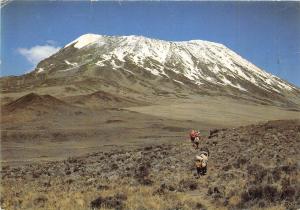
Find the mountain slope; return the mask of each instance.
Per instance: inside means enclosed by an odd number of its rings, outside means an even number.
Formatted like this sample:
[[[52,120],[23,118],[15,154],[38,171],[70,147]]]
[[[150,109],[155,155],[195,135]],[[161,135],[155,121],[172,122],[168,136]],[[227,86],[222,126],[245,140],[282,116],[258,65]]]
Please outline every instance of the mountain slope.
[[[18,121],[24,121],[36,119],[41,116],[43,118],[47,115],[52,115],[57,114],[61,116],[61,113],[67,114],[75,112],[79,110],[78,108],[71,105],[65,102],[50,95],[39,95],[35,93],[30,93],[6,104],[1,107],[1,123],[10,122],[16,123]]]
[[[100,91],[95,92],[90,94],[84,95],[69,96],[65,98],[63,98],[63,100],[68,102],[68,103],[77,105],[78,106],[82,106],[94,108],[106,108],[119,107],[117,108],[124,107],[133,107],[139,105],[146,105],[146,104],[140,101],[133,100],[128,98],[122,97],[105,92],[101,91]]]
[[[64,102],[49,95],[39,95],[34,93],[30,93],[20,98],[15,101],[9,103],[3,106],[3,109],[8,112],[12,112],[17,110],[28,109],[32,109],[38,107],[43,107],[48,108],[54,106],[66,106],[68,105]]]
[[[98,89],[103,90],[109,86],[114,88],[108,91],[116,92],[120,91],[148,95],[160,95],[177,94],[190,95],[194,92],[198,93],[222,95],[245,96],[256,99],[264,100],[268,102],[279,101],[291,105],[298,104],[300,92],[298,88],[260,69],[223,45],[211,42],[198,40],[173,42],[151,39],[140,36],[106,36],[91,34],[86,34],[69,43],[57,53],[39,63],[34,71],[26,76],[20,83],[24,84],[29,81],[37,86],[44,85],[74,84],[76,82],[93,79]]]

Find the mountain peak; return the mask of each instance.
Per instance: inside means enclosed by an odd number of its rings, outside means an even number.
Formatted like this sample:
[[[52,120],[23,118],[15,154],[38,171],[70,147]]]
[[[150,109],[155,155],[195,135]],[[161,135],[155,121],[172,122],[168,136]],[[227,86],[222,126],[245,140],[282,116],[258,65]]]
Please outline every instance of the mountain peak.
[[[103,37],[102,35],[87,33],[89,34],[85,34],[79,37],[70,43],[65,46],[66,47],[70,46],[70,45],[74,44],[74,47],[79,49],[90,44],[95,42],[101,39]]]
[[[66,49],[56,54],[54,59],[52,57],[41,62],[36,69],[35,73],[39,74],[56,75],[57,77],[78,74],[97,75],[97,77],[102,77],[106,80],[110,80],[115,77],[119,79],[120,74],[131,82],[141,77],[142,82],[145,76],[159,80],[165,80],[169,81],[173,84],[184,86],[197,85],[192,87],[200,90],[209,89],[213,91],[217,89],[227,89],[229,93],[238,91],[244,94],[262,95],[264,98],[267,94],[276,96],[298,92],[297,88],[290,84],[270,74],[259,68],[222,44],[201,40],[179,41],[168,41],[149,38],[141,36],[132,35],[126,36],[111,36],[92,34],[84,34],[65,46]]]
[[[70,46],[74,43],[74,47],[79,49],[89,45],[93,43],[105,41],[104,38],[123,41],[130,43],[137,43],[141,41],[143,42],[150,43],[158,43],[170,45],[170,44],[181,45],[193,44],[200,45],[204,46],[204,45],[208,46],[209,45],[213,46],[226,47],[222,44],[203,40],[196,39],[198,40],[177,41],[170,41],[151,38],[146,37],[139,35],[135,35],[115,36],[110,36],[95,34],[90,33],[82,35],[73,41],[66,45],[65,44],[65,48]]]

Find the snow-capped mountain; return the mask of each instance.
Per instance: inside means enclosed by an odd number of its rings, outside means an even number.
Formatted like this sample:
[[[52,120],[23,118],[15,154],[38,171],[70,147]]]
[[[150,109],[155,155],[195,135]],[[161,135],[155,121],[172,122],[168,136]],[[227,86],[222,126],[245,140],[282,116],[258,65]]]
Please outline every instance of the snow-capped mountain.
[[[102,87],[114,86],[116,90],[125,90],[136,92],[146,91],[156,94],[174,92],[179,92],[183,90],[193,91],[212,94],[210,93],[237,95],[246,95],[255,98],[268,98],[269,101],[293,98],[299,99],[300,92],[298,88],[284,81],[277,77],[266,72],[240,56],[222,44],[199,40],[174,42],[152,39],[140,36],[107,36],[92,34],[85,34],[76,39],[68,44],[57,53],[44,60],[39,63],[34,71],[30,75],[35,78],[52,79],[60,79],[66,83],[71,83],[75,81],[82,81],[87,78],[98,81],[97,86],[102,85]]]
[[[201,88],[201,84],[209,84],[221,86],[229,86],[245,92],[248,91],[249,86],[254,86],[270,92],[293,91],[295,87],[260,69],[231,50],[221,44],[206,41],[196,40],[177,42],[171,42],[146,38],[141,36],[121,36],[117,37],[92,34],[86,34],[66,45],[58,54],[53,56],[53,58],[59,57],[60,54],[73,49],[74,53],[54,64],[48,64],[48,62],[41,62],[36,70],[37,73],[41,73],[55,69],[57,71],[70,71],[75,70],[88,63],[101,71],[101,67],[110,67],[112,71],[124,70],[130,73],[135,74],[130,68],[126,68],[126,63],[130,62],[131,64],[141,68],[158,77],[163,77],[172,78],[172,74],[178,74],[183,76]],[[88,52],[83,56],[81,51]],[[182,84],[182,81],[172,80]]]

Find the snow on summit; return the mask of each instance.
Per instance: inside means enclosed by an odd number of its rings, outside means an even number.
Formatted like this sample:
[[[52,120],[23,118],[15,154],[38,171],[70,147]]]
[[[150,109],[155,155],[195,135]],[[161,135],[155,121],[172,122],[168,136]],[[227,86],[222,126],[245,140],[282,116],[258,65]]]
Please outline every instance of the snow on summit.
[[[248,85],[251,84],[267,91],[273,91],[278,92],[283,89],[290,91],[294,89],[293,86],[262,70],[250,62],[240,56],[222,44],[206,41],[199,40],[181,41],[167,41],[148,38],[141,36],[129,35],[131,36],[106,36],[94,34],[86,34],[81,36],[65,46],[65,48],[72,46],[78,49],[94,49],[93,53],[98,60],[93,61],[95,66],[99,68],[109,65],[110,69],[122,69],[123,64],[129,61],[135,65],[156,76],[164,76],[171,78],[168,72],[172,71],[176,74],[181,74],[195,84],[200,86],[207,83],[215,85],[228,86],[243,91],[247,91]],[[174,79],[174,83],[179,81]],[[131,69],[125,69],[127,72]]]
[[[84,35],[83,35],[78,38],[65,46],[66,47],[67,47],[75,43],[74,47],[79,49],[88,45],[95,42],[100,40],[102,37],[101,35],[93,34],[86,34]]]

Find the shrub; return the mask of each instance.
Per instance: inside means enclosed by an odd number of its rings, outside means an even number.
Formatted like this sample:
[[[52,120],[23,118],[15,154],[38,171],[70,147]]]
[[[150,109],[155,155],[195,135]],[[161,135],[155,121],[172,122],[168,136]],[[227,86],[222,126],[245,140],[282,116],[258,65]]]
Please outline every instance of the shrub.
[[[38,197],[34,199],[33,203],[35,203],[33,204],[40,207],[40,208],[44,207],[45,203],[48,201],[47,197],[43,196],[38,196]]]
[[[138,182],[143,185],[149,185],[153,184],[153,182],[149,177],[150,173],[149,171],[150,163],[146,163],[146,164],[140,166],[135,172],[135,177]]]
[[[145,148],[144,146],[144,151],[149,151],[153,149],[153,147],[151,146],[146,146]]]
[[[214,130],[210,130],[209,137],[208,136],[209,139],[214,137],[218,136],[218,132],[221,130],[218,129],[212,129]]]
[[[198,187],[198,185],[196,181],[192,180],[186,180],[184,179],[180,181],[179,186],[179,191],[183,191],[182,192],[189,190],[196,190]]]
[[[281,171],[279,167],[275,167],[277,168],[274,168],[272,172],[273,180],[275,180],[275,181],[280,179],[281,177]]]
[[[145,185],[152,185],[153,183],[153,181],[152,180],[148,178],[143,178],[145,179],[140,179],[138,180],[140,184]]]
[[[123,209],[124,205],[123,200],[119,199],[115,197],[108,197],[104,199],[103,206],[104,207],[116,209]]]
[[[90,207],[93,209],[107,208],[114,209],[123,209],[124,207],[124,201],[127,200],[127,196],[126,195],[122,193],[119,193],[113,196],[104,197],[101,197],[101,196],[92,201],[91,200]]]
[[[201,203],[197,202],[195,206],[197,210],[198,209],[204,210],[207,208]]]
[[[127,196],[125,193],[118,193],[115,195],[115,199],[116,198],[120,200],[125,200],[123,201],[127,200],[128,197]]]
[[[267,185],[263,187],[263,195],[265,199],[270,201],[272,202],[276,201],[276,199],[278,196],[278,191],[276,187],[271,185]]]
[[[222,198],[223,196],[223,194],[219,188],[220,187],[215,187],[217,186],[213,187],[209,187],[207,194],[211,196],[215,199]],[[219,186],[221,187],[223,186]]]
[[[230,165],[226,165],[222,167],[223,172],[224,171],[227,171],[231,169],[233,167]]]
[[[99,197],[95,199],[96,200],[91,201],[90,205],[92,209],[99,208],[101,208],[101,206],[103,202],[103,201],[102,197]]]
[[[266,205],[265,201],[259,201],[258,205],[261,209],[262,208],[266,207]]]
[[[251,186],[246,190],[248,191],[246,191],[241,194],[241,198],[242,202],[246,202],[257,199],[262,199],[263,194],[263,190],[261,186]]]
[[[247,167],[248,174],[251,176],[254,176],[255,180],[252,181],[256,184],[257,183],[262,183],[264,179],[268,172],[268,170],[261,166],[256,164],[252,165],[251,165]]]
[[[291,186],[288,186],[283,189],[282,190],[281,195],[281,199],[284,200],[290,201],[294,200],[294,196],[296,195],[296,190],[295,188]]]
[[[286,173],[287,174],[291,174],[292,172],[296,172],[297,170],[297,166],[295,165],[284,165],[280,167],[280,170]]]
[[[112,171],[113,170],[116,170],[120,167],[115,163],[114,162],[111,166]]]
[[[233,162],[233,166],[236,168],[239,168],[244,165],[248,162],[246,158],[242,157],[239,157],[235,162],[234,164]]]
[[[101,184],[97,186],[97,190],[108,190],[109,188],[109,186],[107,185],[101,185]]]
[[[269,204],[271,204],[279,200],[281,194],[280,193],[276,187],[272,185],[253,185],[249,187],[248,188],[248,189],[241,194],[241,201],[239,204],[244,207],[249,205],[249,203],[252,207],[252,201],[256,201],[254,202],[258,204],[258,206],[261,207],[261,208],[267,206],[267,203],[265,202],[269,202]]]

